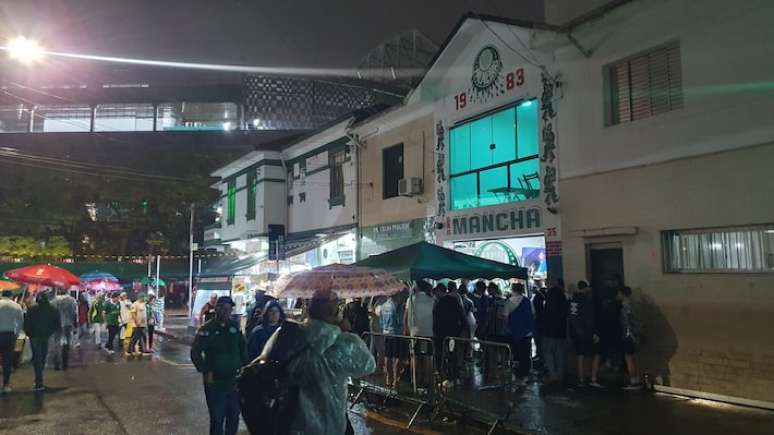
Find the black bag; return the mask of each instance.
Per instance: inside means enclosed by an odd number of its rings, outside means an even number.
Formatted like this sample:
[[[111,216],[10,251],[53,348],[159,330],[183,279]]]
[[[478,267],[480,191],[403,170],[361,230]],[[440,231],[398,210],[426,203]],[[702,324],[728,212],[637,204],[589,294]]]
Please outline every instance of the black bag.
[[[299,407],[299,387],[288,382],[286,370],[288,364],[307,347],[299,344],[302,332],[299,324],[291,321],[285,321],[278,331],[278,335],[267,360],[256,360],[242,369],[238,378],[238,385],[241,413],[250,433],[254,435],[282,435],[290,433],[290,425]]]

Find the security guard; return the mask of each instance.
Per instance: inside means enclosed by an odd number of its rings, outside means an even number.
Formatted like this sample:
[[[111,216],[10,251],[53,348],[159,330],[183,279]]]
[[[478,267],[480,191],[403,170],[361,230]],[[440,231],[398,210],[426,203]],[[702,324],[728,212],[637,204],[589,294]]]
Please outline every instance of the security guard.
[[[215,307],[215,317],[200,327],[191,348],[191,358],[197,370],[203,374],[205,394],[210,417],[210,435],[235,435],[238,429],[240,413],[239,398],[236,386],[238,371],[247,363],[246,345],[238,323],[230,319],[235,304],[231,297],[220,296]]]

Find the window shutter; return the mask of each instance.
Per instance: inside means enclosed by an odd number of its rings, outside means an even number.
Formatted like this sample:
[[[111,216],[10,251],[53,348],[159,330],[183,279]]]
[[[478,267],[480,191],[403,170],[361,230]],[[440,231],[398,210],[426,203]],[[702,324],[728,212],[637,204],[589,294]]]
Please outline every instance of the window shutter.
[[[682,108],[682,91],[679,44],[675,42],[666,46],[662,46],[613,64],[607,67],[611,86],[610,90],[612,103],[610,109],[610,124],[618,124],[642,119],[655,115]]]

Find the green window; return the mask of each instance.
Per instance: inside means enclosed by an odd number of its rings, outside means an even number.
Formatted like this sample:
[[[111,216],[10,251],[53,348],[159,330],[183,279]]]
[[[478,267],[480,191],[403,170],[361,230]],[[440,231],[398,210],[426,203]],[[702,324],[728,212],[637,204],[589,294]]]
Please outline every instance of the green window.
[[[492,205],[520,201],[537,197],[540,191],[539,168],[538,105],[534,99],[460,124],[450,129],[450,185],[451,209],[460,209]]]
[[[256,206],[257,184],[257,177],[255,171],[251,171],[247,173],[247,204],[246,219],[249,221],[255,219],[256,215]]]
[[[235,222],[236,210],[236,181],[237,180],[233,179],[228,182],[227,203],[227,224],[232,226]]]

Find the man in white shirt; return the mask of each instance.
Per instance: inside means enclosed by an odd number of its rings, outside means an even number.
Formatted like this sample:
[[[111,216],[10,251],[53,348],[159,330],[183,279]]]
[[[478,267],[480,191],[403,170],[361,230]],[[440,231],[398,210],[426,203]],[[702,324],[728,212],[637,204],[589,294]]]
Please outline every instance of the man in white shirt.
[[[24,320],[23,312],[20,306],[9,298],[13,294],[9,291],[3,291],[0,300],[0,358],[2,359],[3,379],[2,394],[6,394],[11,392],[10,381],[14,358],[14,352],[18,333],[22,329]]]

